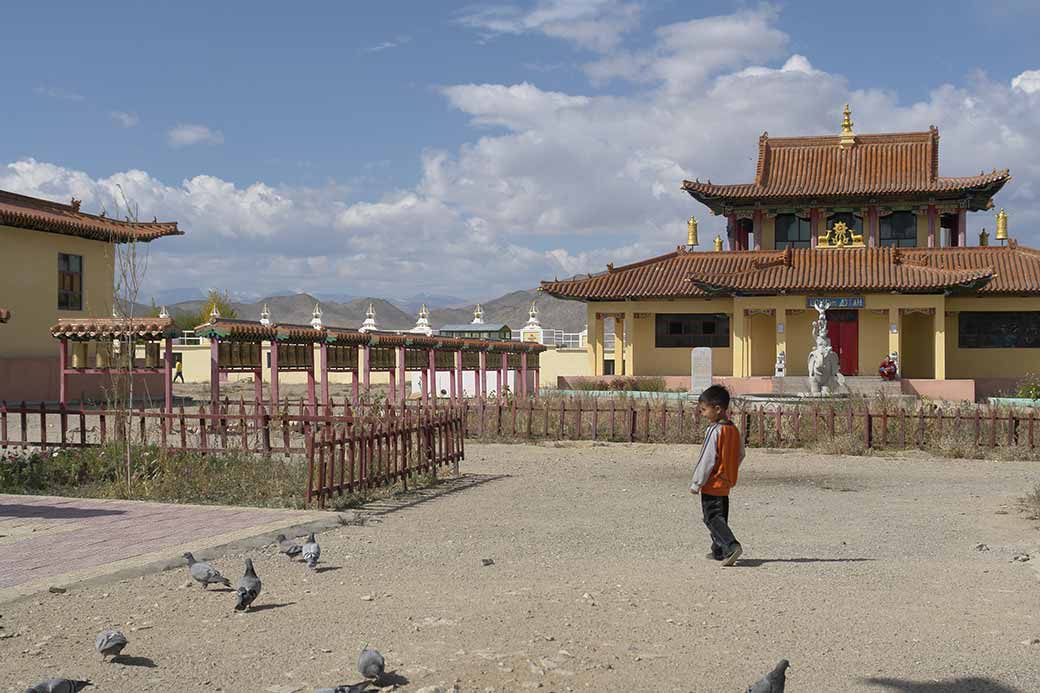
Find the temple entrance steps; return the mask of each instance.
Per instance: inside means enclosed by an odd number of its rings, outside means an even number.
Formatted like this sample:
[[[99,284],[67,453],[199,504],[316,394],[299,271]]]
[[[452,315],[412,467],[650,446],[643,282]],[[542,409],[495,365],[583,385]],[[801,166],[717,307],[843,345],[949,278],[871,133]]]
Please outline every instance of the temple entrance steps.
[[[888,397],[898,398],[903,394],[900,381],[884,381],[878,376],[845,376],[845,381],[850,393],[854,395],[870,397],[881,395]],[[810,391],[808,376],[787,376],[781,378],[773,377],[773,392],[781,394],[796,394]]]

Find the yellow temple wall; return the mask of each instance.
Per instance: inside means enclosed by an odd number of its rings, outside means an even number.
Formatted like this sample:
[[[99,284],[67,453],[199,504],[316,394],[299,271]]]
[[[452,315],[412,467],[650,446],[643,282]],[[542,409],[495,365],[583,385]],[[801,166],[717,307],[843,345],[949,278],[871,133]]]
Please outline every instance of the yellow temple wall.
[[[775,216],[771,215],[766,215],[763,220],[762,225],[762,237],[760,240],[760,248],[763,250],[771,250],[775,249]]]
[[[881,362],[890,351],[889,344],[889,314],[873,312],[868,310],[860,310],[859,317],[858,373],[865,376],[876,375],[878,367]]]
[[[947,378],[1020,378],[1029,373],[1040,373],[1040,349],[1016,348],[985,348],[964,349],[958,348],[958,321],[956,311],[1040,311],[1040,297],[973,298],[962,297],[946,299],[946,310],[952,313],[945,318],[946,326]]]
[[[51,337],[50,329],[60,318],[105,317],[111,315],[114,296],[114,247],[110,243],[65,235],[0,226],[0,273],[9,289],[0,299],[0,307],[11,310],[12,320],[0,329],[0,359],[44,358],[58,360],[58,342]],[[82,310],[58,310],[58,257],[59,253],[82,256]]]
[[[924,248],[928,248],[928,217],[927,213],[916,212],[917,224],[917,247]]]

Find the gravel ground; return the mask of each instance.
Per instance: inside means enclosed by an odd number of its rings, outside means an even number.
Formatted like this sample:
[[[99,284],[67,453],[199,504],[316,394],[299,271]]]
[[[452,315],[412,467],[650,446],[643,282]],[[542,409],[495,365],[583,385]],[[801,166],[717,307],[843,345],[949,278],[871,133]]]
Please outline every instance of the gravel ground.
[[[316,574],[269,551],[250,553],[265,586],[253,613],[233,614],[231,593],[187,587],[184,569],[12,603],[2,612],[0,638],[1,690],[15,691],[51,674],[92,678],[98,691],[300,691],[358,680],[353,670],[359,648],[366,641],[383,651],[406,691],[456,684],[461,691],[569,690],[742,691],[783,656],[791,660],[788,691],[978,691],[992,693],[1040,691],[1039,533],[1015,508],[1015,500],[1040,477],[1035,463],[940,460],[917,455],[864,458],[825,457],[798,451],[751,450],[733,497],[732,526],[746,547],[745,558],[730,570],[704,558],[708,543],[696,499],[686,491],[693,451],[682,446],[578,444],[471,445],[463,471],[487,477],[484,483],[320,535],[325,572]],[[121,627],[130,640],[127,662],[102,664],[93,651],[94,634],[107,627]],[[241,574],[242,554],[216,556],[213,562],[233,579]],[[1019,553],[1033,553],[1033,561],[1012,560]]]

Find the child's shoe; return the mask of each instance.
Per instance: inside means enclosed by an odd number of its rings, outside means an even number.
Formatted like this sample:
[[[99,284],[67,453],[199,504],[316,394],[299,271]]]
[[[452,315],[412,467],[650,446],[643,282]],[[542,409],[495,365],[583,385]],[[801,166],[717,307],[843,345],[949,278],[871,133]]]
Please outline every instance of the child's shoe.
[[[735,548],[722,560],[721,566],[726,567],[734,565],[742,553],[742,548],[740,544],[736,544]]]

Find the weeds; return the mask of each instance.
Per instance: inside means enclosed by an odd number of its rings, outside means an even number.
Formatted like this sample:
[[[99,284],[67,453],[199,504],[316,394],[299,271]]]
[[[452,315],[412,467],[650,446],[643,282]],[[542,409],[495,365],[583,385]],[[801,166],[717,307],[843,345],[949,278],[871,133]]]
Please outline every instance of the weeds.
[[[1040,520],[1040,483],[1035,483],[1031,492],[1019,499],[1019,503],[1022,510],[1026,513],[1028,518],[1032,520]]]

